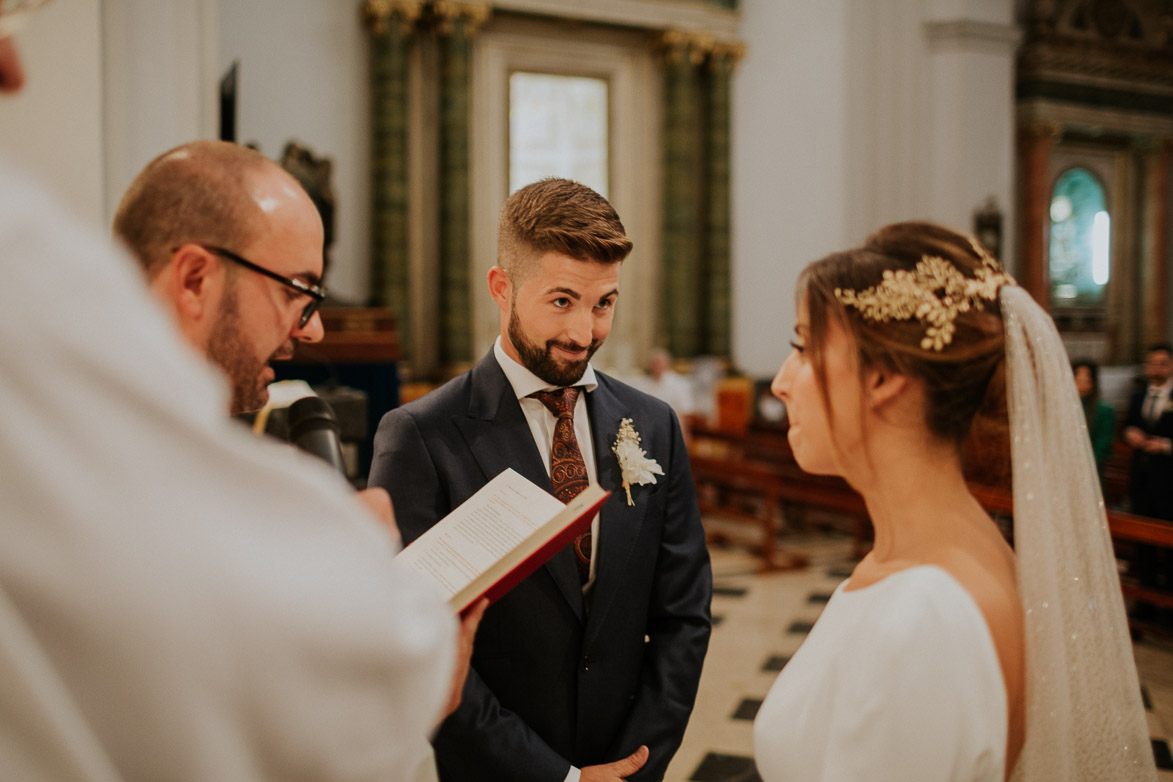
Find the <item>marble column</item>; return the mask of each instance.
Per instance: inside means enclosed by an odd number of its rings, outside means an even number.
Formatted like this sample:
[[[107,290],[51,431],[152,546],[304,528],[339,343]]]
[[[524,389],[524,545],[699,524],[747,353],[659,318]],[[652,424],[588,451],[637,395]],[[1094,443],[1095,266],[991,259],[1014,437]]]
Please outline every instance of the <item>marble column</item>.
[[[1019,242],[1019,262],[1016,268],[1017,281],[1028,291],[1043,308],[1049,310],[1049,298],[1045,231],[1050,200],[1049,160],[1057,129],[1051,126],[1033,125],[1019,130],[1019,159],[1022,187],[1022,215]]]
[[[661,278],[662,282],[662,329],[668,350],[678,357],[692,357],[702,351],[701,277],[704,224],[701,218],[703,205],[702,174],[703,138],[700,112],[701,102],[699,68],[711,43],[697,36],[668,31],[662,38],[664,60],[663,209]]]
[[[408,163],[408,54],[415,23],[421,12],[421,2],[378,0],[368,0],[363,7],[364,22],[370,35],[371,145],[371,296],[374,304],[389,308],[396,315],[401,345],[411,346],[411,301],[409,240]]]
[[[1145,344],[1166,341],[1168,332],[1168,299],[1170,250],[1169,246],[1170,192],[1170,165],[1173,158],[1173,140],[1166,139],[1156,145],[1143,156],[1143,167],[1146,192],[1145,196],[1144,221],[1142,245],[1145,249],[1142,265],[1142,280],[1143,332]]]
[[[438,2],[433,3],[439,37],[439,64],[440,94],[439,106],[438,185],[439,309],[439,361],[450,368],[458,368],[472,360],[472,338],[470,188],[471,69],[473,36],[491,15],[489,3]]]
[[[701,353],[729,358],[731,351],[731,235],[730,110],[731,78],[735,64],[744,54],[744,45],[722,43],[714,46],[709,56],[706,77],[705,198],[705,227],[701,303],[703,318],[699,346]]]

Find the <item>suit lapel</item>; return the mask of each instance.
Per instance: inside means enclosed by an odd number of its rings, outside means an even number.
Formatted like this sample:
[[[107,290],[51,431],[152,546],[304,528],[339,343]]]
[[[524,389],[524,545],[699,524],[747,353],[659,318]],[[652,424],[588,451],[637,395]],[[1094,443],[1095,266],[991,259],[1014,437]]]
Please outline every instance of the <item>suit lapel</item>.
[[[552,484],[514,391],[491,352],[472,369],[470,402],[466,418],[458,417],[455,422],[478,464],[489,480],[510,467],[526,478],[552,492]],[[558,552],[544,566],[580,620],[585,618],[583,595],[571,547],[567,546]]]
[[[633,506],[628,506],[617,458],[612,450],[622,417],[631,417],[631,412],[611,391],[605,378],[601,376],[598,387],[587,395],[598,481],[601,486],[613,492],[600,511],[596,574],[587,641],[597,632],[609,610],[620,595],[620,587],[629,568],[633,567],[632,558],[646,510],[646,493],[633,489]]]

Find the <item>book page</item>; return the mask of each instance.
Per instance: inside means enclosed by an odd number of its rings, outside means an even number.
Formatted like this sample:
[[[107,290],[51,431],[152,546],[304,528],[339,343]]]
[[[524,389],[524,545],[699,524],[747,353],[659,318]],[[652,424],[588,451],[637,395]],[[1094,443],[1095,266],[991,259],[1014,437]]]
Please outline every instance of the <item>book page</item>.
[[[450,598],[505,556],[566,506],[547,492],[511,469],[506,469],[400,553],[397,558],[432,578],[446,597]]]

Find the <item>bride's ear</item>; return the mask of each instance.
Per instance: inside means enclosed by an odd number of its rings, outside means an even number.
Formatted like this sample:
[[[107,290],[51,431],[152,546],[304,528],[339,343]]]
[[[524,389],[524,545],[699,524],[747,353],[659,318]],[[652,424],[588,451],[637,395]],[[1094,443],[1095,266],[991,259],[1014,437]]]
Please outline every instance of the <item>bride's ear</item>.
[[[900,397],[909,386],[909,381],[907,376],[888,369],[878,369],[868,372],[866,385],[867,395],[870,405],[874,408],[879,408]]]

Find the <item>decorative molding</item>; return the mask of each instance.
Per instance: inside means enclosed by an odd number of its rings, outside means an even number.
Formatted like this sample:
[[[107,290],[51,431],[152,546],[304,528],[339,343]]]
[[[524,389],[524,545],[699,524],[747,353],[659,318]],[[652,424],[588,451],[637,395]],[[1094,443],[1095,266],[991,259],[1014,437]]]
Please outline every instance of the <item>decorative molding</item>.
[[[1037,139],[1049,137],[1053,143],[1058,143],[1062,138],[1064,127],[1058,123],[1032,122],[1020,126],[1020,134],[1026,138],[1031,139]]]
[[[415,21],[421,16],[423,9],[423,0],[366,0],[361,9],[361,15],[364,26],[372,36],[383,36],[388,32],[390,21],[393,17],[398,17],[404,35],[410,34]]]
[[[993,49],[999,52],[1012,53],[1021,41],[1022,32],[1018,25],[964,20],[926,22],[924,26],[930,49],[937,51],[944,49]]]
[[[561,0],[496,0],[493,4],[497,10],[536,14],[553,17],[562,17],[650,29],[702,30],[722,38],[738,36],[740,15],[737,10],[719,7],[711,3],[692,0],[591,0],[584,2]]]
[[[1173,87],[1173,57],[1164,52],[1146,52],[1101,46],[1089,41],[1039,42],[1024,47],[1018,58],[1019,81],[1043,78],[1059,73],[1069,79],[1073,77],[1106,79],[1125,82],[1133,86],[1140,85],[1167,88]]]
[[[492,6],[487,2],[453,2],[449,0],[435,0],[432,5],[432,12],[437,21],[437,31],[442,35],[451,35],[455,27],[456,20],[464,20],[463,34],[469,37],[473,37],[479,29],[487,23],[492,13]]]
[[[654,48],[661,53],[666,61],[672,63],[681,63],[686,56],[690,64],[696,66],[708,61],[711,67],[719,61],[731,71],[745,55],[747,48],[745,44],[734,40],[718,40],[710,33],[669,29],[655,39]]]
[[[720,42],[714,44],[709,54],[710,67],[715,67],[719,63],[731,72],[744,57],[747,51],[746,44],[738,42]]]
[[[1019,101],[1017,108],[1017,125],[1022,126],[1040,124],[1066,129],[1078,130],[1083,129],[1093,133],[1108,131],[1122,134],[1173,135],[1173,117],[1142,113],[1042,99],[1035,99],[1028,101]]]
[[[662,34],[657,40],[655,45],[662,51],[666,61],[676,64],[681,63],[686,56],[691,65],[701,65],[708,53],[713,50],[715,43],[713,36],[707,33],[701,33],[670,29]]]

